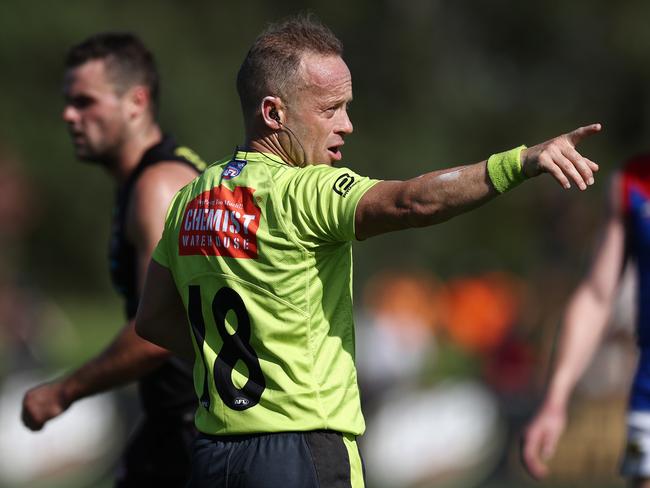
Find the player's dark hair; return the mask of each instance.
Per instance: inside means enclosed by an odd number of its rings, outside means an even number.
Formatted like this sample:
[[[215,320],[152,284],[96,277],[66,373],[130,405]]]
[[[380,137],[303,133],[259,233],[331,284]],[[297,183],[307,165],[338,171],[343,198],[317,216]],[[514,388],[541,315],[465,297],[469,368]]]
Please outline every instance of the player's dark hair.
[[[77,67],[91,60],[104,60],[107,72],[117,91],[121,94],[134,85],[144,85],[149,89],[151,102],[151,114],[155,117],[158,111],[159,101],[159,76],[154,57],[139,38],[132,33],[110,32],[105,32],[94,35],[69,49],[65,59],[65,67],[68,69]]]
[[[256,39],[243,62],[237,75],[237,88],[245,120],[253,116],[259,108],[263,98],[267,96],[278,96],[286,100],[289,91],[297,86],[295,76],[300,65],[301,56],[306,53],[341,56],[343,52],[343,44],[329,28],[309,14],[301,14],[276,24],[272,24]]]

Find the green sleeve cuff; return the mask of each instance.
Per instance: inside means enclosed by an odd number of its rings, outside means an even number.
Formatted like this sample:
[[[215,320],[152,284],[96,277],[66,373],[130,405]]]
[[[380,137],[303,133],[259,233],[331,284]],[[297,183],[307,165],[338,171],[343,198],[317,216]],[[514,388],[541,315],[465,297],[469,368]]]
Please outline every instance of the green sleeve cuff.
[[[503,193],[515,187],[525,180],[526,178],[522,171],[521,156],[521,152],[527,147],[523,145],[510,150],[490,156],[487,162],[487,169],[488,175],[494,187],[499,193]]]

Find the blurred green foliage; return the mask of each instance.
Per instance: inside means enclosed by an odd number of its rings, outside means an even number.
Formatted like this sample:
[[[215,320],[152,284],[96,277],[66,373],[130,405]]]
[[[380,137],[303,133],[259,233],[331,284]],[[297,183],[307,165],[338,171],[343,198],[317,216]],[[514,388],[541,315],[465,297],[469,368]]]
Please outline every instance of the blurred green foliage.
[[[363,174],[380,178],[409,178],[429,170],[482,159],[491,153],[524,143],[531,145],[590,121],[602,121],[606,131],[583,146],[587,154],[602,164],[602,173],[595,187],[585,194],[563,191],[548,178],[531,183],[477,211],[439,227],[384,236],[356,246],[359,284],[377,269],[385,266],[428,268],[443,277],[498,268],[533,277],[555,266],[573,276],[583,268],[600,214],[607,176],[624,157],[643,150],[648,126],[650,66],[644,61],[650,36],[644,22],[650,12],[650,4],[640,0],[617,3],[605,1],[545,2],[418,0],[274,2],[138,1],[49,2],[6,0],[0,5],[0,107],[0,141],[22,159],[33,179],[32,197],[38,202],[38,226],[25,238],[20,261],[33,281],[58,292],[100,292],[108,289],[105,255],[113,188],[101,170],[75,162],[64,125],[60,120],[62,59],[69,45],[98,30],[132,30],[141,35],[158,57],[163,82],[162,125],[210,161],[230,152],[243,136],[234,80],[238,66],[252,40],[267,23],[305,9],[313,11],[343,39],[356,93],[351,115],[356,129],[345,147],[345,163]]]
[[[641,0],[619,3],[581,0],[573,2],[444,1],[266,2],[83,1],[49,2],[6,0],[0,6],[0,87],[0,141],[21,158],[33,180],[32,196],[38,205],[38,225],[24,240],[20,261],[33,281],[58,292],[100,292],[108,289],[105,255],[113,188],[102,171],[75,161],[60,114],[62,59],[69,45],[98,30],[133,30],[145,39],[158,58],[163,80],[162,124],[209,160],[216,160],[242,140],[241,119],[233,82],[238,66],[252,40],[267,23],[306,9],[313,11],[343,39],[354,80],[355,100],[352,110],[355,132],[346,145],[345,162],[357,171],[378,178],[408,178],[433,169],[482,159],[491,153],[523,143],[531,145],[582,124],[603,121],[606,131],[584,145],[586,153],[602,164],[602,176],[588,193],[564,192],[548,178],[531,183],[481,209],[442,226],[380,237],[357,245],[357,274],[360,284],[377,269],[388,266],[427,268],[444,277],[502,267],[532,278],[552,266],[574,274],[583,268],[599,216],[608,173],[626,156],[644,150],[648,121],[650,68],[644,57],[650,37],[643,21],[650,12],[650,4]]]

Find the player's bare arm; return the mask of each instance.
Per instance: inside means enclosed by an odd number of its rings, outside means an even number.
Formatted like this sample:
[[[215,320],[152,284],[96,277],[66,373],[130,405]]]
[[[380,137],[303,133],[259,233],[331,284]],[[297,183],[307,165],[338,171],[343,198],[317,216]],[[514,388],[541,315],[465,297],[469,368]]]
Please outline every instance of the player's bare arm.
[[[138,181],[127,222],[127,233],[133,242],[138,242],[138,288],[142,295],[149,266],[151,255],[162,234],[168,206],[176,192],[183,186],[196,177],[195,171],[186,166],[182,166],[172,162],[166,163],[162,162],[146,170]],[[145,340],[135,332],[135,320],[129,322],[130,339],[139,350],[140,360],[144,363],[139,366],[153,369],[171,354],[168,348],[163,348],[148,340]],[[184,312],[173,314],[173,320],[178,320],[177,324],[183,326],[187,320]]]
[[[144,343],[150,351],[156,351],[160,354],[169,355],[171,350],[181,356],[189,359],[193,358],[194,354],[186,324],[187,319],[183,305],[170,273],[167,269],[149,258],[162,233],[168,205],[163,208],[157,207],[148,209],[153,195],[164,198],[169,202],[179,188],[174,182],[179,180],[188,183],[197,175],[193,171],[179,165],[161,165],[149,169],[150,174],[143,174],[142,183],[142,191],[137,194],[141,197],[134,202],[141,210],[140,215],[148,210],[159,213],[155,228],[150,228],[147,235],[158,235],[157,239],[148,239],[149,253],[143,254],[139,264],[142,280],[139,284],[141,293],[141,299],[133,329],[139,335],[138,340]],[[160,181],[156,174],[164,170],[177,172],[175,180]],[[161,338],[156,335],[160,332],[171,333],[174,339]],[[146,280],[152,280],[158,287],[146,286]],[[145,240],[147,236],[142,236],[141,241]],[[143,225],[136,228],[142,229]]]
[[[371,188],[360,200],[356,213],[356,235],[359,240],[383,233],[413,227],[421,227],[443,222],[454,216],[472,209],[490,200],[499,194],[491,182],[487,169],[487,161],[429,173],[407,181],[383,181]],[[600,124],[593,124],[575,130],[521,151],[521,171],[527,179],[548,172],[564,188],[571,188],[571,181],[582,191],[594,182],[594,174],[598,169],[598,165],[581,155],[574,147],[584,138],[600,131]]]
[[[137,181],[131,204],[127,214],[127,235],[130,241],[136,243],[138,250],[138,289],[141,294],[151,255],[161,236],[168,207],[176,192],[196,177],[197,173],[190,167],[171,162],[161,162],[145,170]]]
[[[132,204],[129,210],[127,221],[127,232],[131,240],[138,243],[138,291],[142,294],[152,252],[162,235],[167,208],[176,192],[183,186],[196,177],[196,172],[188,167],[171,162],[167,163],[163,162],[146,170],[138,181]],[[144,340],[135,333],[135,321],[131,321],[128,326],[132,334],[132,341],[139,344],[142,359],[149,362],[151,368],[157,366],[170,355],[169,351],[160,347],[149,341]],[[180,323],[183,324],[187,321],[184,315]]]
[[[135,333],[134,320],[129,320],[110,345],[102,352],[65,377],[33,388],[26,393],[23,400],[22,419],[26,426],[33,430],[40,430],[46,422],[62,413],[75,401],[134,381],[159,366],[170,355],[168,351],[144,340]],[[161,236],[166,210],[175,192],[196,176],[195,172],[181,165],[160,163],[144,172],[138,181],[127,215],[127,233],[130,241],[134,243],[137,249],[139,288],[141,293],[148,263],[153,249]]]
[[[142,343],[146,343],[134,333],[133,319],[123,327],[110,345],[97,356],[91,359],[69,375],[49,383],[42,384],[31,389],[25,395],[23,401],[22,418],[25,425],[32,430],[40,430],[46,422],[64,412],[75,401],[128,383],[147,373],[160,363],[168,353],[155,351],[151,344],[151,351],[143,351]]]
[[[566,426],[568,405],[571,394],[578,380],[590,362],[603,336],[616,294],[617,286],[624,267],[625,257],[625,235],[623,215],[620,206],[620,178],[617,174],[613,179],[610,194],[609,210],[603,233],[589,271],[574,293],[568,305],[564,316],[558,347],[558,355],[543,403],[536,415],[525,431],[522,446],[522,459],[531,476],[538,479],[545,477],[549,470],[547,463],[554,453],[558,442]]]

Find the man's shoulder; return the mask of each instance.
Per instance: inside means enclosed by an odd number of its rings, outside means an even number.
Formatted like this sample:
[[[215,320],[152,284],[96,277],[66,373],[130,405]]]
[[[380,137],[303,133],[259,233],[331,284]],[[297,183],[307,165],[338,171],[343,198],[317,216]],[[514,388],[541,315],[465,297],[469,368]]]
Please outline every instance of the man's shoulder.
[[[344,166],[333,166],[322,164],[317,165],[311,165],[300,169],[294,176],[294,180],[296,188],[301,187],[307,191],[317,188],[321,191],[330,190],[335,194],[341,196],[346,196],[355,185],[360,182],[366,181],[370,182],[371,180],[358,174],[354,171]],[[363,184],[360,186],[367,186]]]
[[[140,164],[145,168],[151,165],[155,165],[161,162],[172,161],[189,166],[197,172],[203,171],[207,165],[199,155],[193,150],[186,146],[179,145],[171,134],[164,134],[161,140],[156,144],[148,148],[142,156]]]
[[[173,160],[163,160],[154,165],[147,167],[142,173],[136,182],[133,191],[136,198],[143,194],[153,194],[175,192],[182,188],[197,177],[198,173],[191,167]]]
[[[136,183],[135,191],[142,190],[146,191],[148,187],[160,185],[172,186],[176,186],[176,190],[184,189],[191,182],[195,180],[199,180],[213,179],[220,174],[224,167],[231,158],[224,158],[216,161],[210,164],[205,163],[200,158],[192,162],[190,153],[195,154],[188,148],[184,146],[177,146],[175,151],[182,151],[178,154],[184,159],[166,159],[158,161],[154,164],[147,166],[143,171]],[[191,160],[192,164],[185,164],[187,160]]]
[[[290,176],[299,179],[310,179],[314,178],[318,179],[325,178],[337,178],[343,175],[347,175],[355,177],[360,177],[352,170],[343,166],[336,166],[336,167],[325,164],[317,164],[313,165],[308,165],[301,168],[297,168]]]
[[[194,150],[186,146],[179,145],[175,147],[174,152],[175,159],[188,163],[192,165],[196,171],[201,172],[205,171],[208,165]]]

